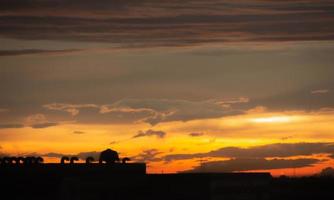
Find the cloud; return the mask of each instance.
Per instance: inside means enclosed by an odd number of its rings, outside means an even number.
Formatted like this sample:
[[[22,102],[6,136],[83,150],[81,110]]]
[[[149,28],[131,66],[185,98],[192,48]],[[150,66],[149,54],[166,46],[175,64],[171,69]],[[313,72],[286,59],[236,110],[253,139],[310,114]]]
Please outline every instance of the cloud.
[[[54,122],[46,122],[44,123],[40,123],[31,125],[31,127],[37,129],[46,128],[59,125],[58,123]]]
[[[120,143],[118,142],[120,141],[111,141],[109,144],[111,145],[116,144]]]
[[[50,122],[46,117],[44,114],[39,113],[37,114],[29,115],[29,116],[25,118],[25,125],[36,129],[46,128],[59,125],[59,123],[55,122]]]
[[[199,45],[204,43],[258,41],[298,41],[321,40],[332,40],[334,36],[334,28],[327,25],[333,23],[334,19],[330,17],[334,6],[331,1],[318,1],[314,0],[306,1],[295,0],[282,2],[254,0],[241,1],[211,0],[204,1],[200,0],[175,0],[171,1],[161,0],[149,0],[137,1],[133,0],[99,1],[76,0],[66,1],[41,1],[37,0],[23,1],[13,1],[5,0],[0,8],[1,13],[0,20],[0,36],[5,37],[32,40],[36,39],[111,43],[118,47],[142,47]]]
[[[227,107],[221,105],[221,101],[214,100],[200,101],[174,100],[162,99],[125,99],[116,102],[110,105],[105,105],[101,106],[100,112],[104,114],[112,112],[120,112],[124,114],[142,113],[143,114],[142,118],[137,120],[140,121],[150,123],[152,126],[161,122],[176,121],[185,121],[197,119],[213,118],[226,116],[240,114],[242,113],[242,111],[233,109],[231,106]],[[234,105],[240,101],[236,102],[226,101],[225,105],[233,103]]]
[[[41,123],[33,124],[29,125],[29,127],[37,129],[46,128],[59,125],[58,123],[54,122],[44,122],[46,123]],[[23,128],[26,126],[23,124],[0,124],[0,129],[4,129],[19,128]]]
[[[311,94],[317,95],[318,94],[325,94],[329,92],[329,90],[327,89],[321,89],[317,90],[313,90],[312,89]]]
[[[159,161],[162,159],[157,158],[158,155],[162,153],[162,152],[156,149],[148,149],[143,151],[137,155],[132,157],[131,159],[137,162],[152,162]]]
[[[88,157],[92,157],[96,160],[100,159],[99,158],[100,152],[95,151],[92,151],[88,152],[81,152],[77,154],[67,154],[52,152],[51,152],[41,155],[47,157],[60,158],[64,156],[72,157],[75,156],[82,160],[84,160]]]
[[[323,154],[321,153],[329,154],[334,153],[334,143],[277,143],[275,144],[271,144],[247,148],[231,147],[226,147],[211,151],[203,153],[187,154],[172,154],[164,156],[164,160],[168,161],[188,159],[199,158],[211,157],[222,158],[258,158],[279,157],[306,156],[316,154]]]
[[[145,137],[156,136],[158,138],[164,138],[166,135],[166,133],[162,131],[157,131],[149,129],[150,130],[142,131],[138,131],[138,133],[132,137],[134,138]]]
[[[196,167],[191,170],[185,172],[198,172],[203,173],[208,172],[212,172],[216,173],[225,172],[246,171],[251,170],[267,170],[274,169],[293,168],[308,167],[314,164],[321,162],[321,160],[315,159],[275,159],[269,160],[261,158],[239,158],[223,161],[214,161],[202,163],[200,166]]]
[[[85,134],[85,132],[81,131],[73,131],[73,134]]]
[[[44,108],[51,110],[62,111],[67,112],[73,116],[74,116],[78,115],[80,111],[79,109],[86,108],[97,108],[98,106],[94,104],[75,104],[57,103],[53,103],[49,104],[43,105]]]
[[[64,156],[71,156],[71,154],[65,154],[53,152],[48,152],[50,153],[43,154],[42,156],[54,158],[60,158]]]
[[[33,114],[26,117],[24,121],[25,121],[26,124],[30,124],[45,123],[48,121],[45,115],[40,113],[36,114]]]
[[[25,126],[22,124],[0,124],[0,129],[4,129],[17,128],[22,128]]]
[[[98,160],[101,152],[93,151],[89,152],[81,152],[76,155],[77,157],[83,160],[84,160],[88,157],[92,157],[96,160]]]
[[[154,125],[164,122],[177,121],[186,121],[200,119],[214,118],[235,115],[244,113],[244,111],[238,109],[234,109],[234,107],[241,103],[245,103],[245,100],[239,98],[235,100],[232,99],[227,101],[222,104],[222,100],[191,101],[187,100],[171,99],[123,99],[110,104],[82,104],[56,103],[46,104],[42,106],[50,111],[59,111],[68,113],[79,123],[106,123],[110,124],[115,123],[147,123]],[[48,114],[59,114],[51,112],[53,113],[48,112]]]
[[[205,135],[203,134],[205,133],[197,132],[192,132],[194,133],[190,133],[189,136],[193,137],[197,137]]]
[[[226,100],[215,102],[218,104],[224,107],[229,107],[233,104],[247,103],[251,100],[249,98],[245,97],[239,97],[241,98]]]
[[[3,56],[12,56],[29,55],[37,54],[40,55],[55,55],[60,54],[71,53],[80,51],[82,50],[74,49],[54,50],[50,50],[32,49],[24,49],[20,50],[0,50],[0,57]]]
[[[128,113],[138,113],[142,112],[155,113],[155,111],[151,109],[147,108],[139,108],[123,107],[118,107],[115,105],[107,106],[109,105],[102,105],[100,108],[100,113],[104,114],[107,113],[117,112]]]
[[[303,110],[310,111],[317,110],[323,108],[329,108],[334,107],[334,93],[329,92],[333,89],[333,83],[331,80],[328,84],[323,84],[328,89],[313,90],[309,87],[306,87],[286,92],[281,93],[264,98],[253,99],[248,105],[252,105],[255,106],[260,105],[272,110]],[[322,95],[326,95],[326,98],[318,98]]]

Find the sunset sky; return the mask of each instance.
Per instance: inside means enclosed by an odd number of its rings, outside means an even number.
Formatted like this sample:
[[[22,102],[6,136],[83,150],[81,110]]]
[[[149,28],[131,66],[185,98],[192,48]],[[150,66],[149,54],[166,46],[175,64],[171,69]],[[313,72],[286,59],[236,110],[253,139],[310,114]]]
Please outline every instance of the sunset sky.
[[[308,175],[317,173],[326,167],[334,165],[334,0],[292,0],[288,1],[264,0],[99,0],[0,0],[0,155],[42,155],[46,162],[58,162],[62,155],[77,155],[81,158],[91,155],[97,156],[100,151],[109,148],[119,151],[121,157],[130,157],[133,162],[147,162],[149,173],[256,171],[268,171],[275,175]]]

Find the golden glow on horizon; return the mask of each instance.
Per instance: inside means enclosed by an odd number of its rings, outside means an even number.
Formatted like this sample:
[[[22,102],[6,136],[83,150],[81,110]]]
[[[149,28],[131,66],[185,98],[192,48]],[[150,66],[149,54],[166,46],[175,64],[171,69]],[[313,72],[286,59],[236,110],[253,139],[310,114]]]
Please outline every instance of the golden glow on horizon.
[[[42,154],[50,152],[54,152],[66,154],[75,154],[81,152],[100,151],[106,148],[112,148],[120,152],[122,156],[132,157],[137,155],[148,149],[155,149],[159,152],[156,157],[160,157],[170,154],[186,154],[207,152],[225,147],[240,147],[244,148],[275,143],[322,142],[334,142],[334,136],[330,133],[334,132],[334,115],[330,112],[317,113],[295,112],[288,113],[284,112],[279,113],[261,112],[221,118],[195,120],[184,122],[168,122],[162,123],[152,126],[143,123],[125,124],[121,125],[81,124],[67,124],[41,129],[24,128],[18,129],[1,129],[1,152],[10,154],[19,155],[33,153],[37,153]],[[148,172],[153,173],[171,173],[190,169],[199,164],[198,159],[190,159],[188,160],[180,160],[167,163],[163,161],[157,162],[150,162],[148,165]],[[134,138],[132,137],[140,130],[147,130],[149,129],[157,130],[166,132],[166,138],[159,138],[154,136]],[[298,170],[300,174],[317,172],[326,164],[317,164],[316,166]],[[277,175],[284,172],[286,175],[291,169],[269,170]],[[196,132],[203,134],[197,137],[193,137],[188,134]],[[58,159],[52,158],[46,158],[46,162],[57,162]],[[82,134],[74,134],[73,131],[82,131]]]
[[[287,123],[292,121],[293,119],[291,117],[287,116],[271,116],[271,117],[255,118],[250,120],[251,122],[258,123]]]

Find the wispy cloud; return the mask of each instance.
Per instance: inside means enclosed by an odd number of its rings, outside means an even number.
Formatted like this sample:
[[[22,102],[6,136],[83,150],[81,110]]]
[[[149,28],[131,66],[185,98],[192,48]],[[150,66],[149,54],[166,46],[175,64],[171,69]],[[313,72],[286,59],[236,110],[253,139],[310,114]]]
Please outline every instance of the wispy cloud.
[[[86,134],[85,133],[84,131],[73,131],[73,134],[80,134],[78,135],[82,134]]]
[[[197,132],[192,132],[194,133],[190,133],[189,136],[193,137],[197,137],[205,135],[203,134],[205,133]]]
[[[31,127],[36,129],[45,128],[49,127],[56,126],[59,124],[55,122],[46,122],[44,123],[39,123],[31,125]]]
[[[62,111],[67,112],[73,116],[74,116],[78,115],[80,110],[78,109],[87,108],[97,108],[98,106],[94,104],[75,104],[57,103],[53,103],[49,104],[43,105],[43,107],[49,109],[49,110]]]
[[[244,101],[230,102],[222,102],[217,100],[197,101],[193,101],[173,99],[123,99],[110,104],[99,105],[97,104],[81,104],[59,103],[44,104],[43,106],[46,110],[67,112],[79,122],[82,120],[86,122],[99,122],[107,121],[111,123],[115,121],[119,122],[121,119],[125,122],[142,122],[154,125],[164,122],[177,121],[187,121],[197,119],[213,118],[241,114],[244,112],[238,109],[234,109],[234,104],[245,103]],[[87,111],[81,115],[79,115],[80,111],[84,109]]]
[[[16,129],[20,128],[29,127],[36,129],[46,128],[59,125],[58,123],[54,122],[45,122],[43,123],[39,123],[28,125],[27,126],[23,124],[0,124],[0,129]]]
[[[318,94],[325,94],[329,92],[329,90],[327,89],[318,89],[320,90],[315,90],[311,91],[311,94],[317,95]]]
[[[25,126],[22,124],[0,124],[0,129],[4,129],[17,128],[22,128]]]
[[[138,162],[149,162],[160,161],[160,160],[157,156],[163,153],[164,152],[162,152],[157,149],[148,149],[143,151],[137,155],[132,157],[131,159]]]
[[[84,160],[88,157],[92,157],[96,160],[100,159],[99,158],[100,152],[95,151],[92,151],[88,152],[80,152],[76,154],[65,154],[61,153],[53,152],[46,153],[41,156],[43,156],[47,157],[60,158],[64,156],[68,156],[70,157],[75,156],[82,160]]]
[[[261,158],[239,159],[234,159],[222,161],[214,161],[202,163],[201,165],[196,167],[191,170],[185,172],[201,172],[199,173],[208,172],[214,172],[218,173],[223,172],[233,172],[237,171],[258,170],[265,170],[276,169],[293,168],[308,167],[320,162],[322,160],[314,159],[275,159],[269,160]]]
[[[334,153],[334,143],[278,143],[276,144],[270,144],[261,146],[257,146],[248,148],[230,147],[226,147],[208,152],[191,154],[173,154],[167,155],[163,158],[167,161],[180,160],[186,159],[201,158],[209,157],[224,158],[256,158],[279,157],[304,156],[308,156],[308,155],[325,153],[328,154]]]
[[[134,138],[145,137],[156,136],[158,138],[164,138],[166,136],[166,132],[162,131],[158,131],[150,129],[149,130],[143,131],[138,131],[138,133],[132,137]]]
[[[65,54],[69,53],[78,52],[82,50],[75,49],[71,49],[55,50],[50,50],[32,49],[23,49],[21,50],[0,50],[0,57],[3,56],[12,56],[29,55],[37,54],[40,55],[52,55]]]
[[[221,105],[221,101],[214,100],[200,101],[196,101],[160,99],[126,99],[116,102],[111,105],[106,105],[102,106],[100,112],[103,113],[117,112],[128,113],[138,113],[147,114],[137,121],[147,122],[153,125],[157,124],[161,122],[174,121],[186,121],[196,119],[212,118],[240,114],[242,113],[242,111],[231,108],[231,106],[226,107]],[[227,103],[224,103],[224,105],[231,105],[231,102]],[[233,104],[239,103],[241,102],[233,102]]]

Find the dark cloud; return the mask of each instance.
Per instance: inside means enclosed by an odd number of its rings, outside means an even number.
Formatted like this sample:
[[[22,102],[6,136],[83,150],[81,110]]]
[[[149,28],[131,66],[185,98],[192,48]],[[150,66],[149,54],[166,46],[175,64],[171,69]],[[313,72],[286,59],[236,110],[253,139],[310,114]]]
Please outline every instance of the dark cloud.
[[[39,123],[35,123],[30,125],[18,124],[14,123],[4,124],[0,124],[0,129],[4,129],[19,128],[29,127],[37,129],[46,128],[59,125],[59,123],[53,122],[43,122]]]
[[[247,106],[254,105],[261,105],[269,108],[273,110],[317,110],[323,108],[330,108],[334,107],[334,93],[330,92],[333,88],[333,82],[323,83],[323,84],[327,89],[313,89],[310,87],[308,87],[296,90],[286,92],[259,99],[253,99]]]
[[[96,160],[100,159],[99,158],[100,152],[94,151],[90,151],[92,152],[81,152],[76,155],[77,157],[83,160],[84,160],[88,157],[92,157]]]
[[[80,109],[89,108],[98,108],[98,106],[94,104],[75,104],[57,103],[52,103],[50,104],[46,104],[42,106],[45,108],[51,110],[57,111],[61,111],[66,112],[74,116],[79,114]]]
[[[164,138],[166,135],[166,133],[162,131],[158,131],[150,129],[149,130],[143,131],[138,131],[138,133],[132,137],[135,138],[143,137],[150,136],[148,137],[152,136],[156,136],[158,138]]]
[[[0,17],[0,35],[6,37],[33,40],[41,39],[48,40],[80,41],[91,42],[107,42],[124,47],[186,46],[206,43],[252,41],[294,41],[317,40],[332,40],[334,36],[334,28],[327,25],[333,23],[334,6],[332,1],[307,1],[293,0],[284,2],[253,0],[234,2],[223,0],[210,0],[206,1],[196,0],[174,0],[170,1],[164,0],[149,0],[139,1],[133,0],[117,1],[89,1],[85,0],[57,1],[46,1],[32,0],[11,2],[6,0],[6,3],[2,3],[0,10],[4,13]]]
[[[194,133],[190,133],[189,136],[193,137],[197,137],[205,135],[203,134],[205,133],[196,132],[192,132]]]
[[[49,55],[62,54],[76,52],[81,51],[79,50],[74,49],[62,50],[49,50],[31,49],[25,49],[21,50],[0,50],[0,57],[3,56],[11,56],[28,55],[37,54],[41,55],[45,54]]]
[[[315,159],[275,159],[269,160],[261,158],[244,158],[242,159],[238,158],[224,161],[218,161],[206,162],[195,168],[185,172],[201,172],[199,173],[208,172],[212,172],[216,173],[225,172],[243,171],[252,170],[268,170],[273,169],[294,168],[307,167],[317,163],[321,162],[321,160]]]
[[[88,157],[92,157],[96,160],[100,159],[99,158],[100,152],[94,151],[90,151],[92,152],[81,152],[77,154],[65,154],[53,152],[48,153],[41,155],[47,157],[60,158],[64,156],[66,156],[70,157],[75,156],[82,160],[84,160]]]
[[[81,131],[73,131],[73,134],[85,134],[85,132]]]
[[[31,127],[37,129],[46,128],[59,125],[58,123],[54,122],[46,122],[44,123],[40,123],[31,125]]]
[[[158,155],[162,153],[162,152],[156,149],[148,149],[146,150],[145,150],[139,154],[135,156],[134,155],[131,159],[137,162],[148,162],[161,161],[161,159],[157,157]]]
[[[44,156],[54,158],[60,158],[64,156],[71,156],[71,154],[65,154],[53,152],[51,152],[41,155]]]
[[[216,150],[208,152],[203,153],[187,154],[171,154],[164,157],[165,160],[168,161],[188,159],[209,157],[226,158],[256,158],[279,157],[304,156],[315,154],[322,154],[320,153],[330,154],[334,152],[334,144],[332,143],[279,143],[275,144],[270,144],[261,146],[257,146],[248,148],[230,147],[226,147]]]
[[[316,89],[318,90],[313,90],[312,89],[311,94],[316,95],[326,94],[330,92],[328,89]]]
[[[0,124],[0,129],[4,129],[15,128],[22,128],[25,126],[22,124]]]

